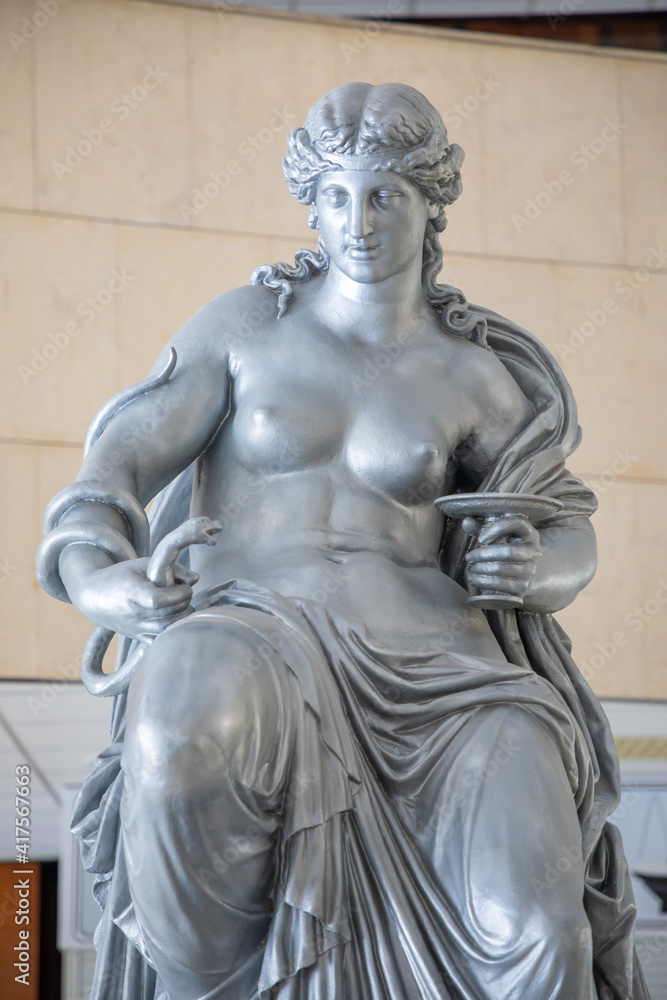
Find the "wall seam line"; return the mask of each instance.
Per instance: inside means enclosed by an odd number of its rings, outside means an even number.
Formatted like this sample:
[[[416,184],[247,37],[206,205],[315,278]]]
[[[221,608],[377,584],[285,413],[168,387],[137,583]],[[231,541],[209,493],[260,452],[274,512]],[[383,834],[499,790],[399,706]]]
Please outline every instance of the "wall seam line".
[[[314,241],[305,234],[300,235],[276,232],[265,233],[208,227],[192,227],[170,222],[161,222],[86,215],[49,210],[34,211],[13,206],[0,206],[0,214],[13,215],[30,218],[39,218],[104,225],[123,226],[141,229],[166,230],[210,236],[220,236],[242,239],[295,241],[302,245],[316,245]],[[553,266],[625,272],[647,266],[645,262],[613,262],[589,261],[509,254],[458,249],[449,249],[443,246],[446,263],[448,257],[463,257],[482,260],[506,261],[524,264],[537,264]],[[667,267],[651,268],[651,273],[667,275]],[[162,0],[142,0],[142,2],[162,2]]]

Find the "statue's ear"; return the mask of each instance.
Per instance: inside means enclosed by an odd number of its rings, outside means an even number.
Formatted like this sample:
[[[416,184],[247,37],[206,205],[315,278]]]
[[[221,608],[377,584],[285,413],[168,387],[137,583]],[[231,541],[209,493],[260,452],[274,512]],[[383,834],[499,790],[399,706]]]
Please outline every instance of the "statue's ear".
[[[432,201],[428,201],[428,218],[432,220],[438,217],[441,207],[437,202]]]

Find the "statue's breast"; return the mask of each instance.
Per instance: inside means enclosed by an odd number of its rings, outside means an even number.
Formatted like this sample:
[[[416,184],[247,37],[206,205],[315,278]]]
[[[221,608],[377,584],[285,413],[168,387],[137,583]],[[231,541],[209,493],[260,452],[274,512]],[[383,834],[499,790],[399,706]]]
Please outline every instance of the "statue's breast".
[[[409,506],[428,504],[442,487],[455,433],[456,417],[451,411],[449,421],[442,419],[443,401],[424,376],[416,385],[391,373],[366,390],[356,391],[346,369],[333,366],[307,366],[304,361],[299,379],[276,364],[277,377],[240,380],[232,432],[237,458],[248,470],[262,476],[295,473],[323,466],[337,466],[342,478],[334,478],[332,483],[372,491]],[[450,426],[452,441],[448,440],[445,426]]]
[[[248,393],[240,403],[235,417],[233,434],[239,459],[248,468],[261,474],[277,474],[295,471],[330,462],[339,453],[345,437],[347,417],[344,401],[326,392],[321,385],[317,387],[302,385],[285,385],[280,395]]]
[[[345,449],[346,464],[361,483],[407,506],[417,506],[431,501],[443,483],[448,459],[448,446],[435,426],[424,417],[406,407],[402,412],[361,414],[351,427]]]

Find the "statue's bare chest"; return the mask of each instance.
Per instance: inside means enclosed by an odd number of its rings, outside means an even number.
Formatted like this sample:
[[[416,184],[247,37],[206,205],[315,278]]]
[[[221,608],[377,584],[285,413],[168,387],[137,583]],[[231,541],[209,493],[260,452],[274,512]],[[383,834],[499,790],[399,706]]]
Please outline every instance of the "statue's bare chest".
[[[284,350],[243,357],[236,366],[233,418],[229,433],[238,460],[255,475],[284,475],[326,466],[337,468],[341,474],[349,473],[365,485],[400,502],[416,503],[443,481],[450,454],[458,442],[456,402],[425,362],[398,352],[379,347],[332,350],[329,346],[299,342]]]

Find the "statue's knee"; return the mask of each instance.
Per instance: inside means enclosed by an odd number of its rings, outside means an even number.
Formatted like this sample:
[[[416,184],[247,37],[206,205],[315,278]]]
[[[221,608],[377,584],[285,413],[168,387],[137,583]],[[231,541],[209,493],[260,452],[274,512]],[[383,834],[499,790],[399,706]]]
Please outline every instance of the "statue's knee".
[[[520,904],[508,909],[507,899],[488,899],[484,908],[476,913],[478,926],[483,929],[486,940],[493,943],[494,950],[500,954],[509,954],[518,949],[534,950],[536,958],[543,951],[545,955],[561,957],[576,964],[577,955],[582,958],[590,954],[592,946],[592,931],[581,901],[566,898],[554,899],[547,896],[530,900],[522,896]]]
[[[557,957],[562,965],[573,970],[583,967],[592,960],[592,934],[591,927],[581,903],[550,906],[545,902],[544,906],[538,909],[529,910],[523,927],[522,941],[532,940],[536,949],[544,948],[547,954]]]
[[[539,948],[541,942],[546,942],[549,948],[556,946],[556,952],[574,957],[589,950],[591,946],[591,928],[583,906],[584,886],[584,870],[580,840],[575,840],[568,846],[563,846],[556,852],[549,852],[541,869],[529,860],[530,851],[526,850],[527,870],[522,878],[515,872],[515,886],[520,904],[513,909],[514,919],[508,926],[508,931],[516,942],[532,942],[534,948]],[[498,904],[505,908],[508,892]]]
[[[202,787],[219,781],[222,771],[247,769],[247,760],[254,756],[265,761],[278,732],[283,730],[287,738],[289,729],[285,716],[290,713],[285,693],[284,664],[270,643],[263,643],[252,630],[231,623],[195,619],[159,636],[145,655],[131,684],[123,762],[127,775],[155,789],[168,785],[171,791],[200,791]]]

